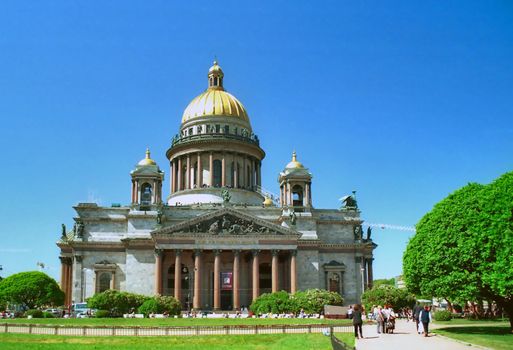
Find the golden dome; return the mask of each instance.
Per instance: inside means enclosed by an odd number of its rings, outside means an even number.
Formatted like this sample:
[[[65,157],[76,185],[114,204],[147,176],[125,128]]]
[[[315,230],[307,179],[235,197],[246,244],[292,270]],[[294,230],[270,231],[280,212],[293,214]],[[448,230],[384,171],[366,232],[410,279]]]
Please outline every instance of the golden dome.
[[[146,157],[139,162],[138,164],[139,166],[156,165],[156,162],[152,159],[150,157],[150,152],[149,148],[147,148],[146,153]]]
[[[271,198],[267,196],[266,195],[264,202],[263,200],[263,204],[265,207],[269,207],[273,205],[273,202]]]
[[[182,118],[182,124],[191,120],[191,119],[209,116],[221,116],[239,118],[249,123],[249,119],[246,110],[240,101],[235,97],[223,89],[223,80],[224,74],[221,68],[215,60],[213,65],[209,70],[208,76],[209,82],[209,86],[207,90],[192,100],[184,111]]]
[[[291,169],[295,169],[304,168],[304,166],[298,161],[297,160],[296,152],[294,151],[292,155],[292,161],[287,164],[286,168]]]
[[[209,89],[193,99],[183,113],[182,124],[194,118],[209,116],[225,116],[243,119],[244,121],[249,122],[249,118],[245,109],[241,102],[231,94],[223,90],[213,89],[209,88]]]

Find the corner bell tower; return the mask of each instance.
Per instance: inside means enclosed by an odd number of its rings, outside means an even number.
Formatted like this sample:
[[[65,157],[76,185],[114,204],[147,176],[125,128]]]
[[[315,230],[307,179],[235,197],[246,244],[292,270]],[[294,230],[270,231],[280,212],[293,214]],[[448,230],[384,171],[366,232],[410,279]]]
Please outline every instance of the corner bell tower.
[[[146,149],[146,157],[139,162],[134,170],[130,173],[132,180],[131,202],[132,206],[149,207],[156,205],[160,205],[162,202],[162,183],[164,179],[164,172],[162,172],[157,164],[150,156],[150,150]]]
[[[296,211],[308,211],[312,208],[311,186],[312,174],[297,159],[295,150],[292,154],[292,160],[286,166],[279,176],[278,181],[280,185],[280,205],[284,208],[292,208]]]

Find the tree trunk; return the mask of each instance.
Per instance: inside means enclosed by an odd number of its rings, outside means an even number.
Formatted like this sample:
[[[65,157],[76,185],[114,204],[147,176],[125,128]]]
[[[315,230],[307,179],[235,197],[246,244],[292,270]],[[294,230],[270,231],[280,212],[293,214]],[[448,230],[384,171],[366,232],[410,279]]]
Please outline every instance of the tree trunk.
[[[448,312],[449,310],[452,314],[454,311],[454,309],[452,303],[447,299],[446,299],[448,307]]]

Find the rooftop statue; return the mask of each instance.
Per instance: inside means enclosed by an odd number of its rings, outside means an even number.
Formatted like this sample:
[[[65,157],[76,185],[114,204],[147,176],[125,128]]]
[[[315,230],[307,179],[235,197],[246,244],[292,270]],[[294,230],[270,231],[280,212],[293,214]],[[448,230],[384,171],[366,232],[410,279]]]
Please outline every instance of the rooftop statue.
[[[223,189],[221,193],[221,195],[223,199],[223,204],[227,204],[231,200],[231,196],[228,190],[227,189]]]
[[[290,214],[289,215],[291,223],[291,225],[295,226],[297,218],[296,213],[295,215],[295,211],[292,210]]]
[[[358,208],[356,197],[356,191],[352,191],[352,195],[348,195],[341,198],[343,204],[341,209],[353,210],[357,210]]]
[[[61,238],[65,238],[66,236],[66,228],[65,224],[61,224],[62,231],[61,234]]]
[[[366,240],[371,240],[372,228],[369,226],[367,229],[367,235]]]

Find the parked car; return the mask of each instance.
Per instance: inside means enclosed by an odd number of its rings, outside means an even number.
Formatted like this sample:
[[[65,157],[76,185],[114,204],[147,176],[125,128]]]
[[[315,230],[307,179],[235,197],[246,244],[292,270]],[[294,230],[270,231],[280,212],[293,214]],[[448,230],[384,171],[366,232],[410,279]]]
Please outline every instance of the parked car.
[[[46,309],[42,311],[52,314],[55,317],[61,317],[62,315],[62,311],[58,309],[52,308],[48,308],[50,309]]]

